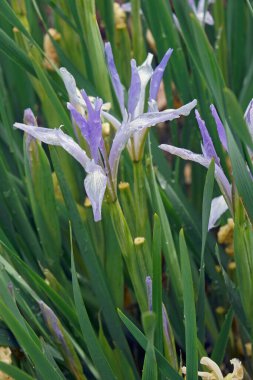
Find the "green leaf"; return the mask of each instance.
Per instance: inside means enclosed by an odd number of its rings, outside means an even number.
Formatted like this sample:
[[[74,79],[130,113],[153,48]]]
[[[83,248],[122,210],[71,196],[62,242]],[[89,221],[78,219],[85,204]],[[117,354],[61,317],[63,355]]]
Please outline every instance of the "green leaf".
[[[16,380],[35,380],[35,378],[30,376],[23,371],[16,367],[12,365],[9,365],[3,362],[0,362],[0,370],[11,377]]]
[[[84,340],[86,344],[91,357],[96,368],[100,374],[101,378],[107,380],[116,379],[116,378],[103,352],[96,335],[91,324],[85,305],[83,301],[79,285],[78,283],[76,270],[74,261],[73,250],[71,250],[71,265],[72,279],[74,298],[78,317]]]
[[[207,172],[204,190],[202,208],[202,239],[201,254],[200,275],[198,292],[197,311],[197,315],[199,316],[198,321],[198,334],[200,341],[204,343],[205,335],[205,251],[206,241],[208,230],[208,225],[210,214],[214,183],[214,179],[215,163],[213,159]]]
[[[231,132],[227,129],[228,145],[230,158],[232,163],[233,174],[235,181],[236,186],[241,197],[247,212],[249,216],[251,221],[253,221],[253,191],[252,180],[246,166],[246,163],[243,158],[236,144]]]
[[[121,319],[130,332],[142,348],[145,350],[147,346],[148,342],[148,341],[144,334],[134,325],[132,321],[118,309],[118,313]],[[162,374],[170,380],[178,380],[182,379],[180,375],[174,370],[162,354],[156,349],[155,348],[156,360],[157,358],[158,367]]]
[[[29,146],[27,146],[28,142],[26,138],[24,144],[25,166],[26,176],[29,194],[32,208],[36,223],[36,226],[40,237],[44,252],[42,265],[49,267],[48,268],[57,270],[59,275],[60,268],[61,244],[60,227],[56,209],[55,197],[50,166],[46,155],[40,144],[34,140],[30,141]]]
[[[34,364],[36,369],[42,378],[51,378],[57,380],[57,379],[62,380],[64,376],[60,376],[58,372],[45,357],[41,349],[34,341],[29,334],[15,317],[0,298],[0,305],[1,307],[0,314],[2,318],[11,330],[18,341],[20,345],[23,349],[31,358]]]
[[[163,353],[163,331],[162,308],[162,267],[161,244],[161,228],[160,219],[156,213],[154,216],[153,238],[152,249],[153,267],[152,290],[152,300],[153,310],[156,316],[156,324],[155,335],[154,342],[155,340],[155,345],[160,352]]]
[[[197,380],[198,364],[198,350],[197,335],[196,318],[195,303],[194,292],[191,269],[190,262],[184,236],[183,230],[181,230],[179,236],[182,279],[183,285],[184,305],[185,327],[186,356],[187,380]]]
[[[231,307],[227,313],[224,321],[221,328],[218,339],[215,343],[211,357],[213,361],[214,361],[219,365],[221,365],[223,361],[226,349],[227,344],[229,339],[229,335],[234,315],[234,313],[232,307]]]
[[[156,317],[154,313],[152,312],[146,312],[142,314],[142,322],[144,329],[148,342],[147,344],[143,367],[142,380],[157,380],[158,378],[157,369],[157,365],[153,342],[156,322]]]
[[[109,331],[116,344],[121,348],[126,355],[130,363],[134,363],[126,340],[121,327],[120,322],[116,313],[113,301],[103,272],[101,268],[100,264],[91,244],[90,239],[80,217],[66,181],[60,164],[56,149],[53,147],[51,150],[51,156],[58,178],[66,205],[68,209],[70,217],[73,227],[73,231],[79,247],[81,255],[89,273],[91,282],[91,285],[99,303],[107,325]]]

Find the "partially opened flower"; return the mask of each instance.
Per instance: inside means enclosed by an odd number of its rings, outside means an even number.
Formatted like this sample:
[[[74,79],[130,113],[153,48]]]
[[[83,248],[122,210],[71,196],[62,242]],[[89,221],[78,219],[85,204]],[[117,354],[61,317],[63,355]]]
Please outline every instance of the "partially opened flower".
[[[199,0],[197,6],[196,5],[195,0],[188,0],[188,2],[190,6],[194,12],[197,18],[200,22],[203,25],[207,24],[208,25],[214,25],[214,20],[210,12],[207,10],[208,6],[213,3],[216,1],[214,0],[207,0],[207,5],[206,3],[206,0]],[[180,24],[178,19],[176,15],[174,14],[173,13],[173,18],[176,26],[180,31],[181,29]]]
[[[200,371],[198,372],[198,376],[200,377],[204,380],[243,380],[243,368],[241,362],[237,359],[233,358],[230,362],[233,366],[233,372],[228,374],[229,375],[223,376],[223,375],[218,365],[211,359],[207,357],[202,357],[200,361],[200,362],[203,366],[207,367],[209,371],[208,372],[204,371]],[[187,373],[187,371],[186,367],[182,367],[182,372],[185,376]]]
[[[187,116],[196,105],[196,100],[195,100],[177,109],[169,109],[159,112],[156,101],[158,92],[167,63],[170,58],[173,51],[172,49],[168,49],[159,65],[153,71],[152,64],[153,54],[148,54],[147,58],[143,64],[137,67],[135,59],[131,59],[131,82],[128,91],[128,96],[126,96],[124,88],[120,80],[115,64],[110,43],[106,43],[105,48],[107,63],[112,83],[120,108],[123,123],[110,114],[103,111],[102,115],[114,126],[116,130],[120,130],[124,124],[123,134],[129,130],[130,126],[136,126],[142,124],[142,128],[139,127],[132,135],[132,139],[128,144],[128,150],[133,161],[139,161],[142,156],[147,127],[165,121],[169,121],[178,118],[182,115]],[[148,112],[145,113],[145,100],[147,92],[148,83],[150,83],[148,100]],[[149,125],[143,126],[147,123]]]
[[[191,151],[182,148],[178,148],[173,146],[164,144],[160,145],[160,148],[163,150],[176,155],[186,160],[190,160],[198,163],[202,165],[207,168],[210,166],[212,160],[216,161],[215,162],[215,177],[218,184],[224,197],[216,199],[213,204],[213,210],[219,212],[222,207],[224,210],[224,204],[232,210],[232,199],[231,186],[227,178],[224,173],[222,168],[220,164],[220,160],[216,152],[211,138],[206,127],[205,122],[201,119],[199,114],[197,110],[195,112],[202,138],[202,142],[201,146],[202,150],[202,154],[196,154]],[[211,213],[211,217],[209,223],[209,227],[210,229],[217,220],[217,214]]]
[[[206,2],[207,4],[207,8],[212,2],[213,4],[215,0],[199,0],[197,6],[196,5],[194,0],[188,0],[190,5],[195,13],[198,19],[203,25],[205,24],[212,25],[214,24],[214,20],[210,12],[206,9],[205,8]]]
[[[201,119],[197,109],[195,112],[197,120],[202,137],[202,154],[196,154],[188,150],[164,144],[160,145],[161,149],[170,153],[178,156],[186,160],[190,160],[198,163],[208,168],[213,158],[215,162],[215,177],[223,195],[215,198],[212,201],[211,209],[208,228],[210,229],[214,227],[217,221],[226,210],[230,209],[233,216],[231,186],[221,167],[220,160],[216,152],[211,138],[206,127],[205,122]],[[213,104],[210,108],[217,127],[218,134],[221,142],[225,150],[228,151],[228,145],[225,129]],[[253,139],[253,98],[249,104],[244,115],[250,134]]]

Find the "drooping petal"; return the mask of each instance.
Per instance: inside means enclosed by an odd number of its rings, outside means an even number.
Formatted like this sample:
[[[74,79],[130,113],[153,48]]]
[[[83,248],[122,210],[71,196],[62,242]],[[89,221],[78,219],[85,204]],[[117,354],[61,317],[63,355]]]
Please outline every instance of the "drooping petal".
[[[196,118],[198,123],[202,138],[203,142],[203,155],[211,159],[212,158],[214,158],[217,165],[218,164],[219,165],[220,164],[220,160],[215,150],[212,140],[206,127],[205,123],[201,118],[199,113],[196,109],[195,112]]]
[[[150,85],[149,100],[156,100],[157,98],[158,91],[162,80],[165,69],[173,51],[173,49],[169,48],[171,49],[168,49],[161,61],[154,71],[151,78]]]
[[[228,210],[228,206],[223,196],[224,195],[222,195],[213,199],[211,204],[211,208],[208,226],[208,230],[214,228],[216,223],[223,214]]]
[[[139,100],[135,110],[135,114],[134,117],[136,117],[140,115],[144,112],[144,106],[146,90],[147,85],[152,75],[153,71],[152,65],[151,65],[153,57],[153,55],[149,53],[147,57],[147,58],[142,65],[138,67],[138,71],[140,78],[141,84],[141,88]]]
[[[69,136],[64,133],[61,129],[53,129],[37,127],[20,123],[14,123],[14,127],[22,130],[37,139],[47,144],[51,145],[60,146],[64,149],[80,163],[86,171],[88,163],[89,165],[90,160],[83,149]]]
[[[248,127],[250,133],[253,140],[253,100],[252,98],[245,112],[244,117]]]
[[[214,105],[212,104],[210,107],[211,112],[216,124],[219,137],[222,144],[225,150],[228,151],[228,146],[226,134],[225,129],[221,120]]]
[[[133,118],[137,104],[140,97],[141,87],[141,81],[139,73],[136,64],[136,62],[133,58],[131,61],[131,82],[130,87],[128,93],[128,112]]]
[[[111,46],[109,42],[108,41],[105,45],[105,51],[107,62],[108,67],[113,87],[118,100],[122,115],[124,115],[125,106],[124,105],[124,89],[119,77],[119,76],[114,60],[112,51]]]
[[[185,160],[188,160],[196,162],[205,167],[208,168],[211,162],[212,158],[209,158],[201,154],[196,154],[191,151],[182,148],[178,148],[174,146],[163,144],[158,147],[163,150],[172,154],[180,157]],[[219,165],[215,164],[215,177],[218,184],[223,194],[230,209],[232,209],[232,199],[231,186],[228,181],[228,180],[223,171]]]
[[[90,200],[92,207],[95,221],[100,221],[101,219],[101,212],[102,204],[107,183],[107,178],[103,171],[102,170],[97,164],[90,172],[86,177],[84,181],[84,185],[87,195]]]
[[[69,99],[73,106],[76,107],[79,105],[84,106],[84,102],[76,85],[76,82],[73,76],[69,72],[66,68],[62,67],[59,70],[65,86],[68,93]]]
[[[197,102],[198,101],[194,100],[193,101],[177,109],[169,109],[159,112],[151,112],[145,113],[141,115],[132,121],[131,120],[130,127],[131,131],[134,132],[141,130],[145,128],[150,127],[157,124],[161,122],[170,121],[180,117],[181,116],[188,116],[192,109],[196,106]]]

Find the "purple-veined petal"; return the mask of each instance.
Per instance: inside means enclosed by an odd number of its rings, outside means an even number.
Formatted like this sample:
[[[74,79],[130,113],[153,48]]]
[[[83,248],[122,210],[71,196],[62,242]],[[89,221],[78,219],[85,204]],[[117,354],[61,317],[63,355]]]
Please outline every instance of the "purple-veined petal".
[[[165,69],[173,51],[173,49],[169,48],[171,49],[168,49],[161,61],[154,71],[151,78],[150,85],[149,100],[156,100],[157,98],[158,91],[162,80]]]
[[[169,109],[159,112],[151,112],[145,113],[130,122],[130,128],[133,133],[139,130],[150,127],[157,124],[161,122],[170,121],[180,117],[181,116],[188,116],[192,109],[196,106],[197,102],[198,101],[194,100],[193,101],[177,109]]]
[[[24,115],[23,119],[25,124],[35,126],[37,125],[37,121],[32,110],[30,109],[32,108],[27,108],[26,110],[25,108]]]
[[[14,123],[14,127],[22,130],[30,135],[35,138],[47,144],[51,145],[60,146],[64,149],[80,163],[86,171],[88,163],[89,165],[90,160],[85,152],[71,137],[67,135],[60,129],[53,129],[37,127],[20,123]]]
[[[101,220],[101,212],[102,204],[107,183],[107,177],[101,168],[97,165],[93,167],[93,168],[90,172],[86,177],[84,181],[84,185],[87,195],[90,200],[92,207],[93,211],[94,219],[96,222]]]
[[[223,214],[228,210],[228,206],[223,196],[223,195],[216,197],[212,200],[208,226],[208,230],[214,228],[216,223]]]
[[[161,144],[159,148],[174,155],[178,156],[185,160],[188,160],[199,163],[201,165],[207,168],[209,167],[212,159],[201,154],[196,154],[186,149],[176,147],[171,145]],[[223,171],[219,165],[215,164],[215,177],[218,184],[223,194],[230,209],[232,210],[232,195],[231,186],[228,180]]]
[[[69,99],[72,104],[76,107],[79,105],[84,106],[84,103],[79,90],[77,89],[76,82],[73,76],[69,72],[66,68],[62,67],[59,70],[63,81],[65,86],[68,93]]]
[[[140,97],[141,87],[141,81],[139,73],[136,65],[136,61],[133,58],[131,61],[131,82],[130,87],[128,93],[128,113],[133,116]]]
[[[220,140],[225,150],[228,151],[228,147],[226,134],[225,129],[221,120],[214,105],[212,104],[210,107],[211,112],[216,124],[219,137]]]
[[[86,119],[80,114],[72,104],[68,102],[67,105],[67,107],[70,112],[72,117],[79,128],[84,138],[88,141],[88,127]]]
[[[105,45],[105,51],[107,62],[108,67],[111,79],[114,89],[116,95],[119,103],[122,115],[124,115],[125,106],[124,105],[124,89],[120,80],[118,72],[116,68],[110,43],[108,41]]]
[[[253,99],[251,99],[245,112],[244,117],[248,127],[250,134],[253,140]]]
[[[220,160],[215,150],[212,140],[206,127],[205,123],[201,118],[199,113],[196,109],[195,112],[196,118],[198,123],[202,138],[203,142],[203,155],[211,159],[212,158],[214,158],[217,165],[218,164],[219,165],[220,164]]]
[[[87,108],[87,115],[88,137],[88,142],[93,159],[94,158],[95,162],[98,162],[99,158],[99,147],[101,146],[102,134],[101,113],[101,109],[103,104],[102,99],[98,98],[96,98],[94,102],[94,107],[90,102],[89,98],[84,90],[81,90],[81,94],[86,104]]]
[[[135,109],[135,112],[134,117],[136,117],[140,115],[144,112],[144,106],[146,90],[147,85],[153,73],[153,69],[151,63],[152,63],[153,55],[149,53],[146,59],[142,65],[138,67],[138,72],[140,77],[141,85],[140,95],[138,103]]]

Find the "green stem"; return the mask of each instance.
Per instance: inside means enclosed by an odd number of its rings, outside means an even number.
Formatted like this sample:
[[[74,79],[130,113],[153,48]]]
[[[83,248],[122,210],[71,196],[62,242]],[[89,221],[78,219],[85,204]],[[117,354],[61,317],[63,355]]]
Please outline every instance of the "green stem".
[[[138,161],[133,163],[134,179],[134,200],[135,206],[136,226],[136,230],[137,236],[141,236],[145,237],[146,235],[148,221],[147,208],[146,194],[145,183],[145,177],[143,165],[142,161]]]
[[[145,284],[140,275],[140,272],[136,252],[131,234],[118,200],[110,205],[111,216],[113,225],[120,248],[122,253],[133,285],[134,291],[136,295],[137,301],[142,312],[147,310],[147,300],[146,293]]]

